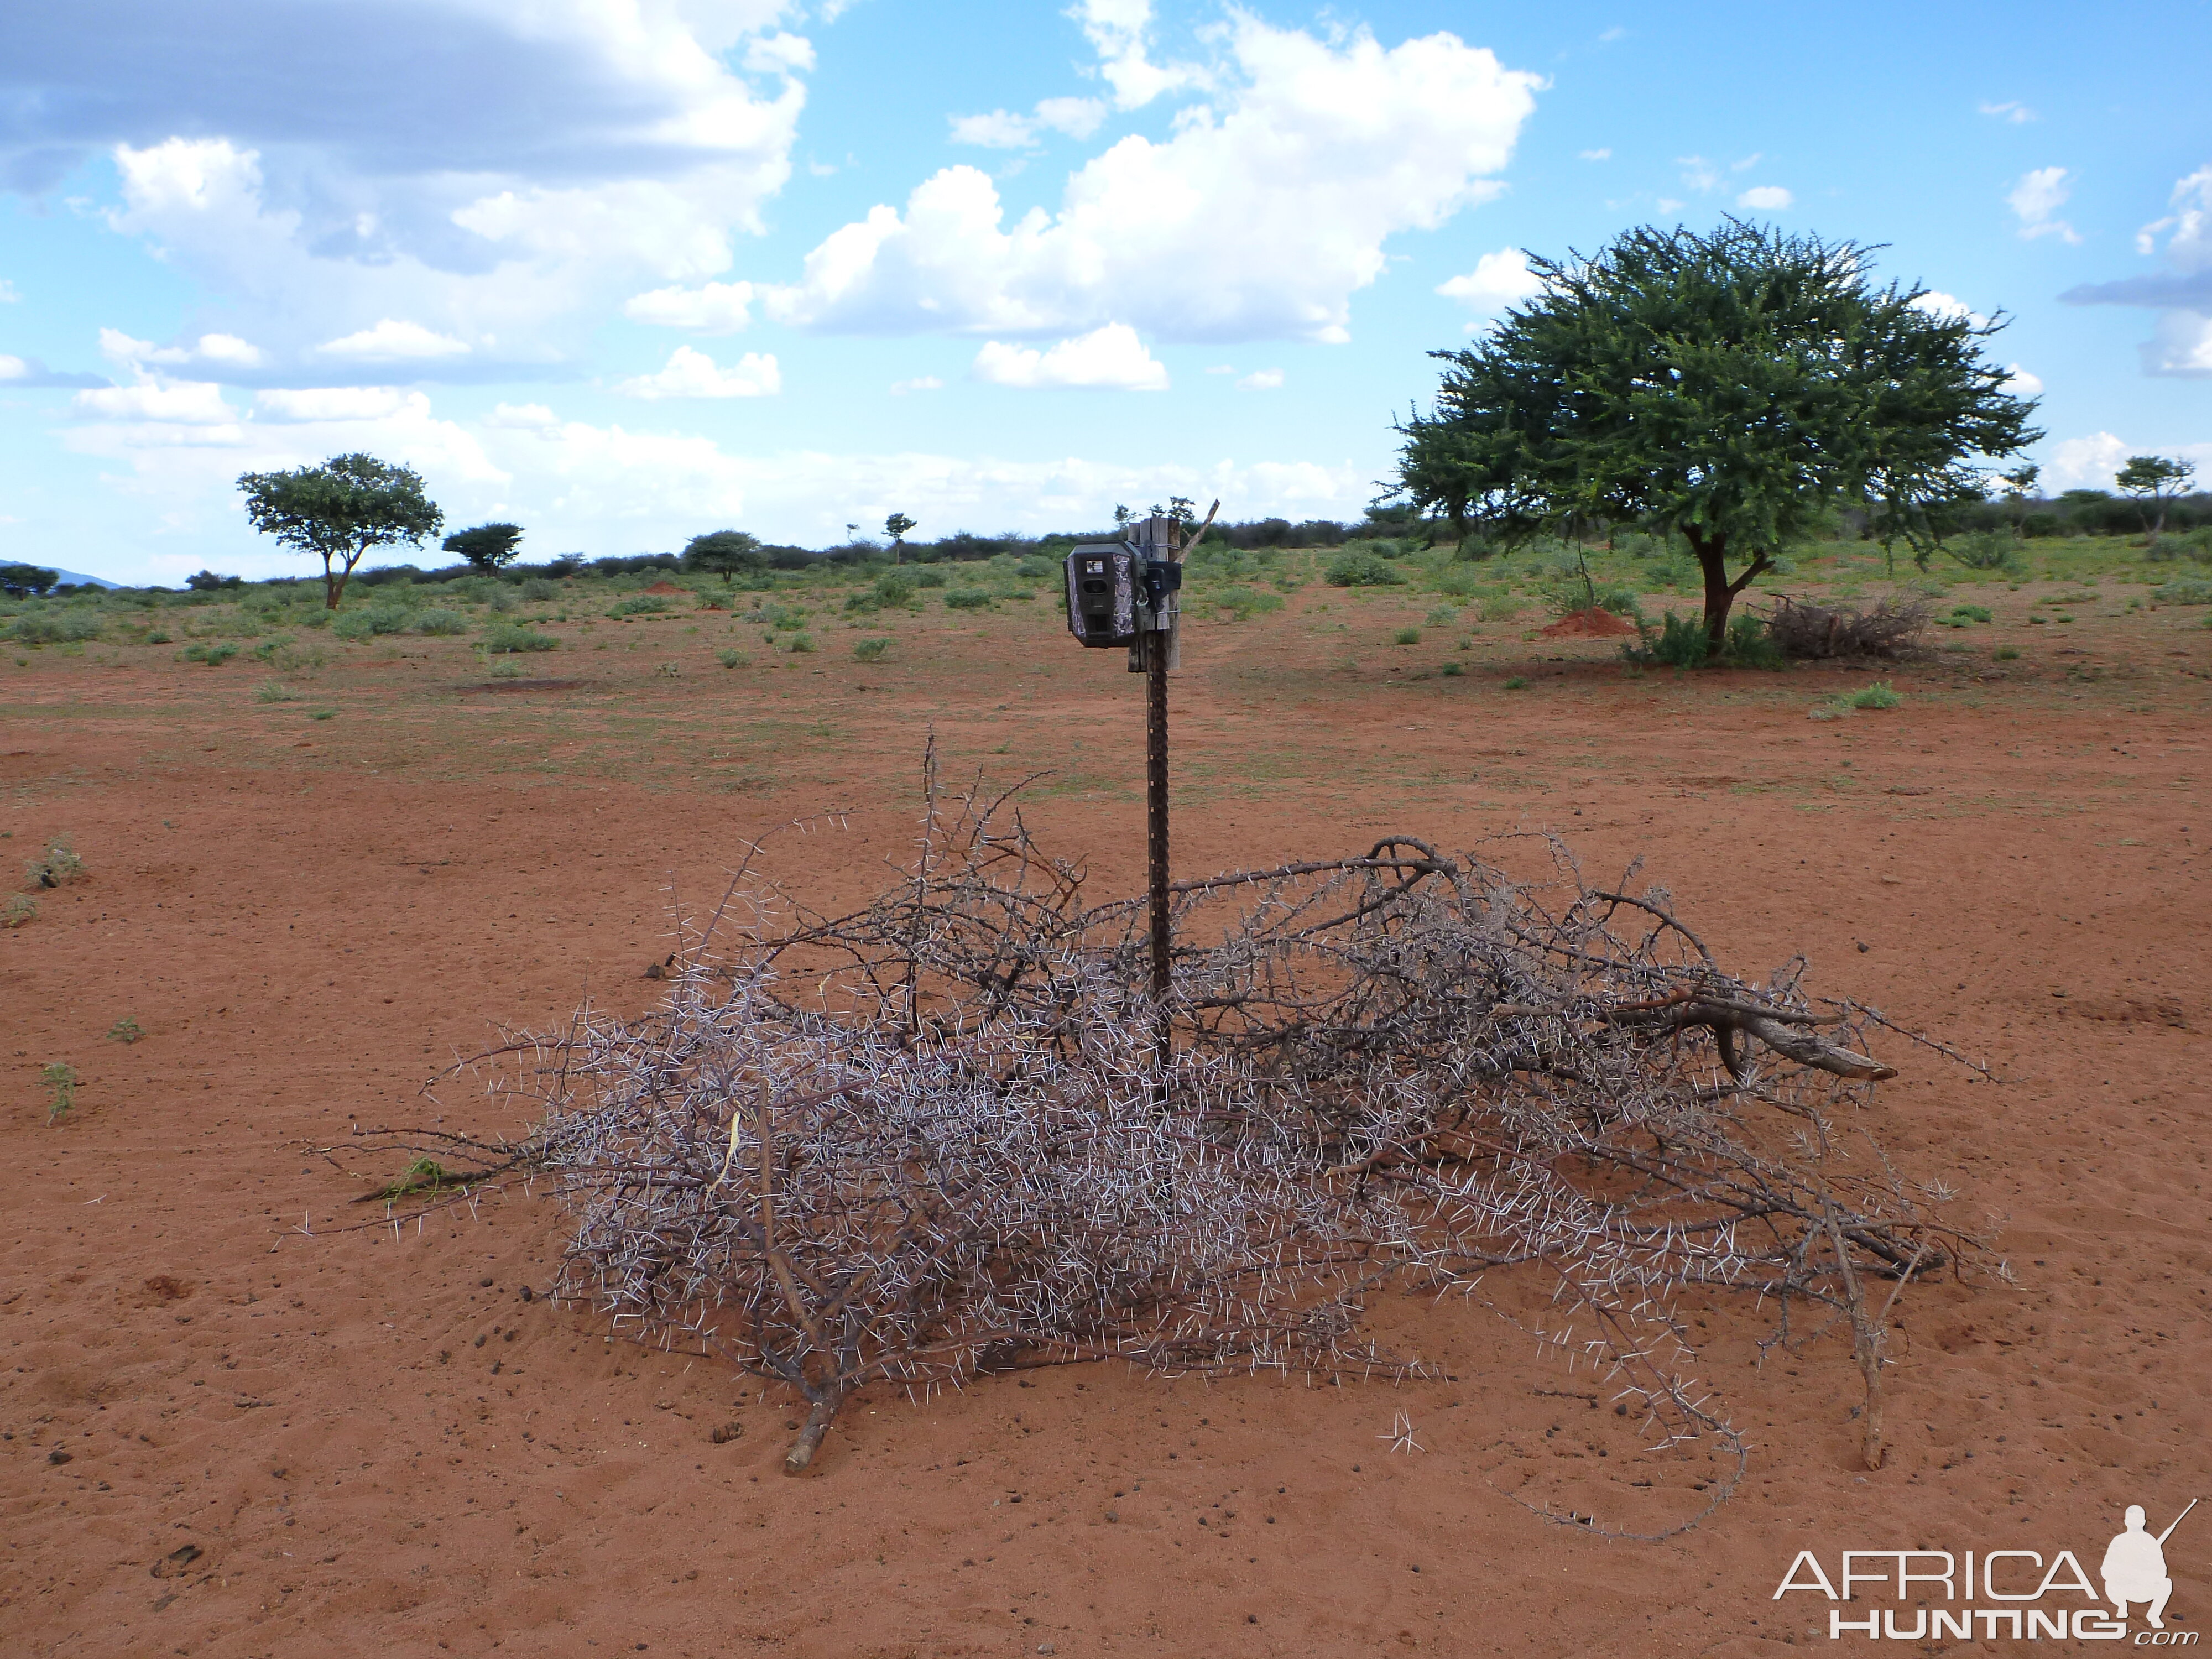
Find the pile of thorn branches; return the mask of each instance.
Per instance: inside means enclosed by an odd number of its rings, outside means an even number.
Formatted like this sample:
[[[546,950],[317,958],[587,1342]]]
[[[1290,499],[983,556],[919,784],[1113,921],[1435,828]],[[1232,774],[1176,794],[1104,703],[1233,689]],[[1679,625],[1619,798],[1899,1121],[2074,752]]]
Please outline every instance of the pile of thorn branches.
[[[1405,1376],[1424,1368],[1361,1337],[1362,1310],[1385,1285],[1456,1291],[1516,1263],[1548,1277],[1550,1340],[1610,1374],[1655,1443],[1741,1444],[1701,1395],[1674,1304],[1685,1292],[1744,1291],[1788,1322],[1800,1309],[1867,1326],[1866,1286],[1957,1265],[1980,1247],[1943,1218],[1944,1193],[1903,1178],[1850,1120],[1888,1067],[1867,1052],[1884,1018],[1863,1006],[1808,996],[1799,960],[1757,985],[1725,974],[1659,889],[1590,886],[1557,843],[1538,839],[1541,882],[1395,836],[1363,854],[1176,884],[1171,994],[1151,996],[1143,900],[1086,903],[1080,871],[1040,851],[1007,796],[938,801],[933,775],[920,857],[872,902],[847,914],[819,915],[767,874],[758,846],[714,915],[685,929],[664,1000],[635,1022],[585,1009],[557,1035],[518,1034],[487,1059],[492,1087],[526,1096],[538,1128],[457,1182],[513,1169],[550,1178],[576,1218],[559,1288],[643,1341],[707,1354],[793,1388],[812,1407],[785,1467],[805,1468],[842,1401],[872,1382],[924,1393],[998,1370],[1112,1358],[1167,1374],[1255,1369]],[[453,1162],[455,1142],[392,1141]]]
[[[1883,598],[1868,610],[1823,606],[1778,595],[1766,619],[1768,638],[1786,657],[1800,659],[1869,659],[1906,660],[1922,654],[1921,638],[1929,625],[1933,610],[1928,600],[1917,599],[1896,603]]]

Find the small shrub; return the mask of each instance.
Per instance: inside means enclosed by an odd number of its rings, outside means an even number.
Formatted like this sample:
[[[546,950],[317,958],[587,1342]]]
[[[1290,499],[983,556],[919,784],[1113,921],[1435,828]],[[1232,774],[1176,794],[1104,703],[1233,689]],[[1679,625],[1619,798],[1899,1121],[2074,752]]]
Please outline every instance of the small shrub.
[[[2157,604],[2186,606],[2212,604],[2212,581],[2199,578],[2176,578],[2154,589],[2150,598]]]
[[[470,627],[469,619],[462,613],[450,609],[436,608],[424,611],[416,621],[415,629],[422,635],[449,636],[465,634]]]
[[[1972,569],[2002,572],[2013,571],[2023,568],[2018,540],[2008,529],[1976,532],[1943,544],[1944,552],[1960,564]]]
[[[1999,661],[2009,661],[2020,659],[2021,653],[2018,649],[2009,647],[2001,647],[1994,653],[1994,659]]]
[[[914,600],[919,584],[902,573],[889,573],[880,577],[868,588],[850,595],[846,601],[845,609],[849,611],[870,612],[883,609],[904,607]]]
[[[725,669],[734,669],[745,665],[749,660],[746,654],[733,649],[726,648],[717,652],[717,660]]]
[[[1407,578],[1378,555],[1369,551],[1355,551],[1348,548],[1328,563],[1323,579],[1331,586],[1343,588],[1402,585]]]
[[[81,878],[86,873],[85,866],[67,836],[58,835],[51,838],[44,853],[38,858],[28,861],[25,867],[27,882],[34,886],[53,888]]]
[[[337,713],[335,709],[325,708],[311,711],[309,717],[312,720],[325,721],[334,718]]]
[[[0,903],[0,927],[12,929],[22,927],[36,918],[38,912],[37,902],[27,895],[15,893]]]
[[[1780,666],[1784,653],[1770,636],[1768,623],[1762,618],[1747,611],[1732,618],[1725,637],[1723,653],[1725,659],[1737,666],[1759,668]]]
[[[1397,630],[1393,637],[1393,644],[1401,647],[1418,645],[1422,638],[1420,629],[1407,627]]]
[[[1204,600],[1205,604],[1218,610],[1228,611],[1238,621],[1247,620],[1254,615],[1272,612],[1281,609],[1285,602],[1280,594],[1267,592],[1241,585],[1233,585],[1217,591]]]
[[[1904,699],[1886,682],[1877,682],[1850,695],[1846,700],[1850,707],[1856,709],[1871,710],[1887,709],[1899,706]]]
[[[1480,608],[1480,617],[1484,622],[1507,623],[1517,618],[1522,608],[1522,602],[1509,593],[1493,593],[1485,598]]]
[[[1691,668],[1704,665],[1708,655],[1708,636],[1701,619],[1671,611],[1665,613],[1659,635],[1654,639],[1647,625],[1643,631],[1644,650],[1636,655],[1678,668]]]
[[[1504,682],[1503,689],[1510,691],[1525,689],[1528,683],[1525,677],[1513,676]]]
[[[1925,599],[1895,604],[1885,598],[1866,611],[1826,607],[1798,602],[1779,596],[1767,621],[1768,634],[1784,656],[1805,660],[1868,656],[1897,660],[1917,654],[1919,636],[1932,619],[1932,609]]]
[[[66,1116],[72,1108],[74,1090],[79,1079],[73,1067],[64,1063],[50,1063],[41,1068],[41,1082],[49,1092],[47,1123],[51,1126]]]
[[[399,605],[380,604],[342,615],[330,626],[339,638],[356,642],[372,637],[404,632],[413,620],[407,610]]]
[[[172,642],[172,637],[166,630],[155,629],[146,635],[145,643],[151,645],[165,645]]]
[[[871,663],[880,661],[886,654],[891,643],[890,639],[879,637],[860,641],[854,645],[853,654],[858,661]]]
[[[682,670],[680,663],[676,661],[664,661],[657,665],[656,672],[659,677],[675,678],[681,677]]]
[[[1969,605],[1954,606],[1949,615],[1954,625],[1961,626],[1970,623],[1990,623],[1992,620],[1992,613],[1985,607]]]
[[[803,631],[792,635],[787,649],[793,653],[811,653],[817,648],[810,634]]]
[[[239,648],[234,643],[223,642],[216,645],[197,644],[188,647],[183,654],[183,660],[201,663],[210,666],[221,666],[237,654]]]
[[[1443,664],[1440,672],[1444,677],[1462,677],[1465,672],[1464,665],[1456,660],[1449,660]]]
[[[667,599],[662,595],[637,594],[620,600],[610,606],[606,613],[609,617],[617,619],[636,615],[663,613],[670,608]]]
[[[551,636],[538,632],[526,625],[515,623],[495,623],[487,627],[480,641],[487,653],[500,653],[550,652],[558,648],[559,641]]]
[[[562,596],[563,590],[560,582],[542,577],[532,577],[524,580],[517,589],[520,598],[526,602],[538,603],[557,599]]]
[[[948,608],[957,610],[977,610],[989,607],[993,602],[991,594],[981,590],[967,589],[963,590],[948,590],[943,601]]]
[[[1424,621],[1426,625],[1447,626],[1456,621],[1458,617],[1457,608],[1450,605],[1433,607],[1425,615]]]
[[[106,1034],[106,1039],[127,1045],[133,1044],[144,1036],[144,1032],[133,1018],[126,1015],[113,1024]]]
[[[931,589],[942,588],[947,585],[945,574],[941,571],[929,568],[923,568],[913,573],[911,579],[915,587],[921,589]]]
[[[266,704],[286,702],[295,700],[295,694],[279,680],[264,681],[258,689],[255,695],[257,702]]]

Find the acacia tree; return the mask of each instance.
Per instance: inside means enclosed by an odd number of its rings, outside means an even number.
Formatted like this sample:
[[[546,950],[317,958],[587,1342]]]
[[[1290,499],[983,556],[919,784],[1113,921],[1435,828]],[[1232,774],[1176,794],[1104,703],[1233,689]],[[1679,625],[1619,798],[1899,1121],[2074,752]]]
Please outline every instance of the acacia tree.
[[[446,537],[441,550],[458,554],[479,572],[492,574],[517,556],[524,532],[520,526],[509,523],[494,522],[471,527]]]
[[[324,564],[327,609],[337,610],[348,579],[362,557],[375,548],[408,542],[418,544],[443,527],[443,513],[425,494],[422,477],[411,469],[358,453],[338,455],[319,465],[274,472],[241,474],[237,485],[246,495],[246,513],[254,528],[295,550],[319,556]]]
[[[2136,501],[2149,540],[2154,543],[2162,533],[2165,516],[2171,504],[2185,492],[2196,472],[2194,462],[2149,455],[2132,456],[2116,475],[2115,482],[2121,491]]]
[[[766,569],[769,558],[758,538],[747,532],[727,529],[694,536],[687,544],[681,557],[686,568],[720,574],[726,586],[732,583],[735,574]]]
[[[895,512],[888,516],[884,524],[884,532],[891,538],[891,550],[895,564],[902,562],[903,538],[906,533],[917,526],[917,522],[903,513]]]
[[[1508,543],[1594,516],[1682,535],[1702,567],[1708,654],[1721,652],[1734,599],[1835,506],[1868,506],[1886,543],[1900,535],[1923,550],[1944,507],[1982,496],[1981,462],[2013,453],[2043,435],[2027,424],[2035,404],[2005,392],[2006,371],[1982,357],[1980,344],[2003,325],[1923,310],[1920,286],[1872,285],[1868,249],[1772,232],[1733,218],[1709,234],[1644,227],[1624,234],[1592,258],[1530,259],[1544,289],[1474,346],[1430,354],[1449,363],[1432,413],[1408,416],[1397,490],[1422,509],[1445,511],[1463,539],[1472,516]]]

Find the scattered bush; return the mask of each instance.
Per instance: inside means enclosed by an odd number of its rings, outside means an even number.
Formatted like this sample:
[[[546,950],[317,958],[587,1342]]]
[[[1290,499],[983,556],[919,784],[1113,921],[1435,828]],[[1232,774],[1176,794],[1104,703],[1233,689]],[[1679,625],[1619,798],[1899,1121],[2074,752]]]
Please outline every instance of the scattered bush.
[[[78,642],[97,639],[100,635],[103,619],[95,612],[72,611],[58,614],[46,613],[27,614],[17,618],[9,636],[18,642],[36,645]]]
[[[942,571],[925,568],[913,573],[911,580],[915,588],[925,589],[944,588],[946,585],[946,578]]]
[[[1891,708],[1899,705],[1904,699],[1887,683],[1880,681],[1850,695],[1845,700],[1852,708],[1865,710],[1876,710]]]
[[[413,617],[404,605],[380,603],[339,617],[331,625],[332,631],[341,639],[357,642],[371,637],[401,633],[410,626]]]
[[[1772,639],[1766,621],[1748,611],[1737,613],[1731,620],[1724,641],[1723,657],[1732,665],[1753,668],[1777,667],[1784,661],[1783,653]]]
[[[2176,578],[2154,589],[2151,597],[2155,603],[2174,605],[2195,605],[2212,604],[2212,582],[2201,578]]]
[[[526,602],[539,603],[557,599],[562,595],[563,589],[560,582],[543,577],[533,577],[524,580],[517,591],[520,599]]]
[[[989,593],[980,589],[948,590],[943,601],[948,608],[957,610],[976,610],[990,607],[994,600]]]
[[[1953,626],[1962,626],[1971,623],[1990,623],[1992,620],[1992,613],[1984,606],[1966,605],[1954,607],[1950,613],[1950,620]]]
[[[1456,660],[1450,660],[1443,665],[1440,672],[1446,677],[1462,677],[1465,672],[1464,665]]]
[[[1280,595],[1233,584],[1206,597],[1202,603],[1215,609],[1230,612],[1240,622],[1257,614],[1269,613],[1281,609],[1285,602]]]
[[[1397,630],[1392,638],[1394,645],[1403,647],[1419,644],[1422,637],[1421,632],[1418,628],[1407,627]]]
[[[1371,551],[1356,551],[1349,547],[1332,560],[1324,571],[1324,580],[1331,586],[1343,588],[1401,585],[1407,580],[1406,575]]]
[[[14,929],[26,925],[37,917],[38,907],[35,900],[25,894],[15,894],[0,902],[0,928]]]
[[[1484,598],[1478,614],[1483,622],[1510,623],[1519,616],[1522,608],[1522,601],[1509,593],[1497,592]]]
[[[792,635],[787,649],[793,653],[811,653],[817,648],[810,634],[803,631]]]
[[[447,609],[437,608],[423,611],[415,623],[416,631],[428,635],[457,635],[465,633],[470,626],[469,619],[461,612]]]
[[[1993,653],[1995,661],[2008,661],[2018,660],[2021,654],[2017,648],[2008,647],[2001,647]]]
[[[1702,667],[1708,656],[1708,636],[1701,619],[1669,611],[1664,615],[1660,633],[1654,639],[1647,625],[1642,631],[1643,647],[1641,652],[1631,652],[1632,656],[1680,668]]]
[[[1526,689],[1528,683],[1525,677],[1515,676],[1509,678],[1503,683],[1503,689],[1509,691]]]
[[[212,667],[222,665],[238,653],[239,647],[234,643],[222,642],[212,645],[202,643],[188,647],[182,655],[182,660],[201,663]]]
[[[51,1126],[66,1116],[73,1107],[74,1089],[79,1080],[74,1068],[64,1063],[49,1063],[41,1068],[41,1082],[49,1092],[47,1123]]]
[[[1917,654],[1920,634],[1929,625],[1932,611],[1928,600],[1917,599],[1899,605],[1886,598],[1867,611],[1832,609],[1797,601],[1779,596],[1766,623],[1767,635],[1786,657],[1804,659],[1870,657],[1897,660]]]
[[[717,661],[726,669],[734,669],[746,665],[750,659],[744,653],[733,649],[724,648],[717,653]]]
[[[106,1040],[120,1042],[127,1046],[135,1043],[145,1035],[133,1018],[126,1015],[113,1024],[106,1034]]]
[[[244,585],[242,576],[221,574],[204,568],[185,578],[185,588],[196,592],[207,592],[242,588]]]
[[[1983,530],[1942,544],[1944,553],[1960,564],[1971,569],[2004,572],[2023,568],[2019,540],[2009,530]]]
[[[845,608],[848,611],[867,613],[887,608],[902,608],[914,601],[919,584],[902,571],[882,575],[868,588],[850,595],[846,601]],[[941,585],[941,575],[937,585]]]
[[[637,615],[663,613],[670,609],[668,599],[664,595],[638,594],[619,600],[610,607],[605,614],[611,618],[618,619]]]
[[[857,660],[868,663],[880,661],[886,654],[892,642],[890,639],[878,637],[862,641],[855,643],[853,654]]]
[[[487,627],[481,639],[483,648],[492,653],[550,652],[558,648],[559,641],[551,636],[540,633],[524,624],[510,623],[495,623]]]
[[[295,694],[282,683],[275,680],[263,682],[256,691],[256,701],[265,704],[286,702],[295,700]]]

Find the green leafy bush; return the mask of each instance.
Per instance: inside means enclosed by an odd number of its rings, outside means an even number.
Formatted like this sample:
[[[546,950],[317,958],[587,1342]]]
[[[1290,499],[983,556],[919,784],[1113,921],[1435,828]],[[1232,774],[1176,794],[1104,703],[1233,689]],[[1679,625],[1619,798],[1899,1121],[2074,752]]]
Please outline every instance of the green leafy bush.
[[[46,888],[57,887],[82,876],[86,868],[67,836],[56,836],[51,839],[44,853],[39,857],[26,863],[25,869],[26,880],[31,885]]]
[[[1399,646],[1411,646],[1419,644],[1422,637],[1420,629],[1407,627],[1397,630],[1393,637],[1393,644]]]
[[[855,643],[853,654],[858,661],[871,663],[879,661],[884,657],[891,644],[890,639],[878,637],[867,639]]]
[[[270,680],[263,683],[256,690],[256,701],[264,703],[280,703],[296,700],[296,695],[280,681]]]
[[[606,613],[609,617],[617,619],[636,615],[662,613],[670,610],[669,600],[663,595],[637,594],[620,600],[610,606]]]
[[[946,577],[942,571],[928,568],[923,568],[914,573],[911,578],[915,587],[924,589],[941,588],[946,586]]]
[[[517,589],[520,598],[526,602],[540,603],[556,599],[562,596],[563,589],[558,581],[541,577],[532,577],[524,580]]]
[[[948,608],[957,610],[977,610],[988,607],[993,604],[992,595],[981,590],[965,589],[962,590],[950,590],[945,593],[944,602]]]
[[[1665,613],[1659,635],[1655,639],[1647,629],[1644,630],[1644,654],[1652,660],[1679,668],[1699,667],[1706,661],[1708,638],[1701,619],[1670,611]]]
[[[1479,613],[1481,620],[1487,622],[1510,622],[1519,616],[1523,607],[1522,602],[1509,592],[1494,592],[1483,599]]]
[[[1904,699],[1886,682],[1876,682],[1868,687],[1850,694],[1845,699],[1852,708],[1868,710],[1887,709],[1899,706]]]
[[[1943,551],[1958,563],[1972,569],[2002,572],[2019,570],[2024,567],[2018,540],[2009,530],[1986,530],[1973,532],[1943,544]]]
[[[183,654],[183,660],[201,663],[211,667],[222,665],[237,654],[240,648],[234,643],[223,642],[212,645],[203,643],[189,646]]]
[[[415,625],[416,632],[429,635],[457,635],[465,633],[471,625],[468,617],[461,612],[448,609],[438,608],[426,611],[416,618]]]
[[[559,641],[553,637],[538,632],[525,624],[513,623],[495,623],[487,627],[480,641],[485,651],[495,653],[550,652],[558,648]]]
[[[342,639],[357,641],[374,636],[403,633],[414,620],[409,611],[402,605],[380,603],[339,617],[331,625],[333,632]]]
[[[1344,588],[1402,585],[1407,580],[1405,574],[1372,551],[1356,551],[1350,545],[1329,562],[1323,574],[1328,585]]]
[[[744,665],[750,659],[744,653],[733,649],[724,648],[716,653],[718,662],[726,669],[733,669]]]
[[[811,653],[817,648],[810,634],[802,631],[793,635],[790,639],[788,648],[793,653]]]
[[[1770,636],[1768,623],[1762,618],[1748,612],[1740,612],[1730,620],[1723,646],[1723,659],[1736,666],[1761,668],[1779,666],[1784,659],[1784,652]]]
[[[848,611],[866,613],[886,608],[905,607],[914,600],[919,584],[902,573],[894,572],[881,576],[868,588],[850,595],[846,601],[845,608]]]
[[[1254,589],[1242,585],[1231,585],[1206,597],[1203,602],[1209,606],[1231,613],[1238,621],[1247,620],[1253,615],[1272,612],[1281,609],[1285,602],[1280,595]]]
[[[0,928],[13,929],[26,926],[38,915],[38,906],[34,899],[25,894],[15,894],[0,902]]]
[[[69,611],[56,614],[50,612],[28,613],[17,617],[8,636],[19,642],[35,645],[79,642],[97,639],[100,635],[103,618],[95,611]]]
[[[2176,578],[2154,589],[2152,597],[2155,603],[2174,605],[2195,605],[2212,604],[2212,581],[2199,578]]]
[[[1971,623],[1990,623],[1992,620],[1992,613],[1984,606],[1964,605],[1954,608],[1950,614],[1953,626],[1962,626]]]

